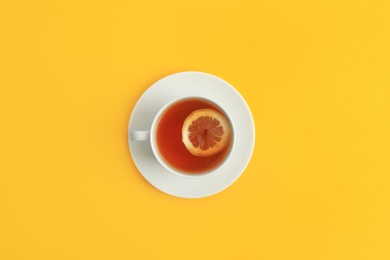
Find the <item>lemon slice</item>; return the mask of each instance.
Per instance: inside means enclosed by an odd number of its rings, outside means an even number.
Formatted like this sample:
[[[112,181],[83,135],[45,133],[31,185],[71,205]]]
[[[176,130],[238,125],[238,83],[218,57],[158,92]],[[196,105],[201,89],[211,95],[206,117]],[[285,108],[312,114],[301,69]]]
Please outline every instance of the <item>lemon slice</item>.
[[[192,112],[184,121],[182,129],[182,140],[185,146],[190,153],[196,156],[202,156],[202,157],[214,155],[222,151],[229,143],[231,132],[231,128],[227,119],[220,113],[212,109],[200,109]]]

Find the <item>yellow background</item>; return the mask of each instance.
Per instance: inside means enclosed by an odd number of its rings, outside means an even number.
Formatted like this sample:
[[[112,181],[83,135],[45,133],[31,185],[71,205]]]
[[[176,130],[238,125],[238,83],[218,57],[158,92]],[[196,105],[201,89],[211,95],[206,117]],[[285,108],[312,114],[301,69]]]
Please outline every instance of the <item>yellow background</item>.
[[[22,1],[0,0],[0,259],[319,259],[390,259],[390,2],[386,0],[254,1],[177,1]],[[211,197],[194,200],[181,199],[164,194],[147,183],[135,168],[127,146],[127,129],[129,117],[138,98],[155,81],[172,73],[187,70],[204,71],[221,77],[237,88],[252,110],[256,128],[256,142],[252,160],[239,180],[226,190]]]

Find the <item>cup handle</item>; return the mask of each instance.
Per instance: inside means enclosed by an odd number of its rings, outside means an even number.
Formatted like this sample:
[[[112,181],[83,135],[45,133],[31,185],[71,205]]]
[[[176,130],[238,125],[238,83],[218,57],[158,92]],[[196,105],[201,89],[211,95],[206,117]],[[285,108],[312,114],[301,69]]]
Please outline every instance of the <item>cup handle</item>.
[[[131,131],[130,134],[130,139],[133,141],[145,141],[150,139],[150,131]]]

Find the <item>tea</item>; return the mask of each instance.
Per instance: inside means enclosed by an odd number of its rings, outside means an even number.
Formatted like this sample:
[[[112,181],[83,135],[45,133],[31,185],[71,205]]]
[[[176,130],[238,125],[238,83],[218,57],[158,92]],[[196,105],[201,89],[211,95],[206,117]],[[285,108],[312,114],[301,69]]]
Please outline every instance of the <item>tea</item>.
[[[159,152],[167,164],[179,171],[187,173],[203,173],[208,171],[219,165],[226,157],[229,151],[231,144],[231,140],[229,141],[229,145],[220,152],[211,156],[200,157],[190,153],[182,142],[182,130],[183,124],[187,116],[197,109],[209,108],[217,111],[222,114],[224,114],[220,108],[212,103],[206,100],[198,98],[191,98],[179,101],[170,106],[166,110],[161,116],[158,123],[156,133],[157,144]]]

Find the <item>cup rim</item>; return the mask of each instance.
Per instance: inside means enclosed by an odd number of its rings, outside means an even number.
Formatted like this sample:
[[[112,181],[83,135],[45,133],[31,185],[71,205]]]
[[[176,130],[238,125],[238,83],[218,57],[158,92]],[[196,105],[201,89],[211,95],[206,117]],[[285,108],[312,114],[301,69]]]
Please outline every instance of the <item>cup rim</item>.
[[[229,114],[219,104],[212,100],[206,97],[200,96],[183,96],[173,99],[162,106],[157,113],[154,118],[151,126],[150,135],[150,142],[153,153],[158,162],[166,169],[170,172],[180,177],[194,179],[205,177],[211,174],[216,171],[223,166],[230,157],[235,143],[235,134],[234,125],[230,118]],[[201,99],[211,103],[219,108],[224,114],[229,122],[232,129],[232,133],[231,142],[229,149],[224,159],[216,166],[207,171],[198,173],[187,173],[179,170],[174,167],[170,166],[163,158],[163,157],[159,151],[156,140],[156,132],[159,120],[164,112],[171,106],[180,101],[186,100],[187,99]]]

